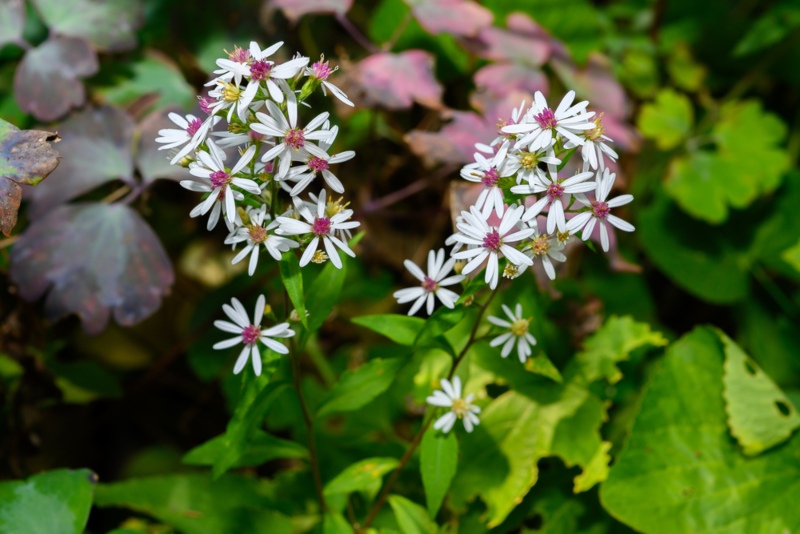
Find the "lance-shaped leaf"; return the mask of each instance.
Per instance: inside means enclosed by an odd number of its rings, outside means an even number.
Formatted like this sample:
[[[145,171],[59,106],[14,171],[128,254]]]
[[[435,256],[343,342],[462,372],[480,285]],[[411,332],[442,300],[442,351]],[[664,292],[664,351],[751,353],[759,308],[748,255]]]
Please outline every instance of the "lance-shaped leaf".
[[[14,95],[21,109],[35,116],[38,120],[49,121],[57,119],[73,108],[81,106],[85,100],[85,88],[80,80],[96,73],[98,69],[97,57],[89,42],[80,38],[56,36],[27,52],[18,66],[14,79]]]
[[[143,22],[143,6],[140,0],[32,0],[43,20],[50,29],[61,35],[86,38],[101,50],[118,51],[133,49],[136,44],[135,32]]]
[[[133,170],[132,145],[134,122],[125,112],[116,108],[105,107],[96,109],[88,109],[73,116],[56,128],[63,140],[59,146],[62,159],[51,179],[30,192],[33,202],[29,209],[33,216],[39,216],[56,205],[67,201],[91,190],[109,181],[116,179],[132,182]]]
[[[50,144],[60,140],[57,134],[37,130],[21,131],[11,124],[0,119],[0,230],[8,237],[17,220],[17,214],[21,199],[22,189],[19,184],[36,185],[53,171],[59,162],[59,154]]]
[[[156,235],[141,217],[127,205],[91,203],[62,206],[43,217],[35,219],[22,235],[12,252],[11,278],[19,286],[20,294],[28,300],[34,300],[48,292],[45,307],[48,317],[58,318],[70,313],[79,314],[87,333],[97,334],[105,328],[112,313],[119,324],[129,326],[147,317],[157,309],[174,280],[174,273],[168,257]]]
[[[493,18],[492,12],[476,3],[463,0],[404,0],[412,9],[414,16],[424,29],[433,34],[445,33],[450,35],[475,36],[481,29],[491,25]]]
[[[173,112],[181,114],[181,109],[173,107],[154,112],[143,119],[137,126],[138,143],[135,160],[142,180],[147,183],[160,179],[182,180],[191,178],[189,170],[179,165],[171,165],[169,151],[158,149],[163,145],[155,141],[160,129],[173,129],[177,127],[168,117],[168,113]]]
[[[436,79],[433,71],[434,61],[432,54],[422,50],[408,50],[398,54],[386,53],[379,53],[369,56],[358,64],[356,73],[359,84],[364,92],[367,103],[377,104],[390,109],[401,109],[410,108],[414,102],[433,108],[440,108],[443,89]]]
[[[24,0],[0,0],[0,47],[7,43],[14,42],[21,38],[25,23],[25,7]]]
[[[449,488],[456,471],[458,459],[458,442],[454,433],[443,434],[430,428],[423,437],[420,449],[420,471],[425,493],[428,512],[431,517],[435,517]]]
[[[287,18],[296,23],[302,16],[308,14],[344,14],[348,12],[352,5],[352,0],[271,0],[270,4],[275,7],[281,8]]]

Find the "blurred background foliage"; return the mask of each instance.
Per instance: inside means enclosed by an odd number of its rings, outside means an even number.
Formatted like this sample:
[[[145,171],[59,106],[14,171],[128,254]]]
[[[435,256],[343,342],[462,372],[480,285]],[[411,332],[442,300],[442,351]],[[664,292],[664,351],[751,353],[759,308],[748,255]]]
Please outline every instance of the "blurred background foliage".
[[[20,128],[59,132],[60,166],[37,187],[22,186],[23,207],[13,233],[0,240],[0,479],[0,507],[27,491],[29,507],[56,502],[52,523],[95,532],[346,532],[368,506],[421,422],[422,403],[449,361],[441,350],[410,347],[408,340],[374,335],[349,320],[360,315],[398,312],[390,293],[408,282],[401,261],[419,261],[451,233],[453,215],[471,203],[456,171],[471,160],[475,142],[489,142],[515,106],[539,89],[556,101],[570,88],[592,103],[621,154],[617,181],[636,198],[625,215],[638,229],[615,240],[610,255],[576,247],[553,283],[537,271],[503,301],[523,301],[542,349],[557,369],[523,376],[480,344],[470,356],[470,380],[483,393],[484,421],[475,434],[459,436],[460,465],[441,512],[413,460],[374,526],[384,532],[431,532],[433,518],[448,532],[745,532],[781,532],[784,527],[800,528],[795,503],[797,404],[800,400],[800,172],[797,167],[800,147],[800,5],[791,0],[602,0],[411,0],[345,1],[0,0],[0,118]],[[296,51],[340,65],[334,80],[357,105],[354,110],[327,99],[312,104],[331,111],[340,125],[339,147],[358,153],[338,171],[366,233],[347,269],[332,315],[311,338],[301,361],[309,404],[322,407],[316,426],[322,475],[336,512],[319,521],[298,401],[281,380],[284,361],[269,386],[232,375],[229,355],[210,349],[219,336],[209,326],[233,295],[250,304],[260,291],[282,301],[276,269],[263,263],[254,278],[228,263],[233,255],[188,212],[197,200],[177,184],[186,172],[170,166],[153,141],[172,109],[199,114],[196,100],[222,52],[250,43],[284,42],[282,61]],[[25,506],[0,513],[6,532],[25,526]],[[308,288],[321,270],[304,271]]]

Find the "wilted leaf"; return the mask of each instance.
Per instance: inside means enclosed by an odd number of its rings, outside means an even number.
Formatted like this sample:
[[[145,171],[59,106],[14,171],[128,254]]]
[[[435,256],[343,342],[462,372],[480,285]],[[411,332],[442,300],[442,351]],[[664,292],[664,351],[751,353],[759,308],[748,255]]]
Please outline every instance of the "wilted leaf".
[[[96,73],[98,69],[97,57],[89,42],[80,38],[54,36],[25,54],[17,69],[14,79],[14,95],[20,107],[40,120],[51,121],[59,118],[71,109],[82,105],[85,100],[85,88],[80,80]]]
[[[321,417],[333,413],[356,410],[370,403],[379,395],[389,388],[398,372],[405,362],[400,358],[382,359],[376,358],[354,370],[343,373],[340,379],[319,406],[317,416]]]
[[[12,252],[11,278],[19,286],[20,294],[28,300],[34,300],[48,292],[45,307],[48,317],[59,318],[71,312],[79,315],[87,332],[97,334],[105,328],[111,313],[120,325],[130,326],[151,315],[160,305],[162,296],[167,293],[174,280],[172,265],[156,235],[140,216],[125,204],[76,204],[59,207],[45,216],[35,219],[22,235]]]
[[[154,140],[159,136],[158,130],[176,128],[175,124],[168,118],[168,113],[173,112],[181,113],[178,108],[168,108],[150,114],[137,125],[138,146],[136,152],[135,161],[143,182],[148,183],[160,179],[167,179],[176,180],[189,179],[191,175],[187,169],[179,165],[170,165],[170,158],[168,151],[158,150],[162,145]]]
[[[134,122],[124,111],[116,108],[103,107],[96,109],[88,109],[71,116],[56,129],[63,139],[58,148],[62,158],[58,167],[52,174],[51,179],[28,192],[34,202],[28,209],[36,218],[55,206],[85,193],[109,181],[118,179],[133,183],[133,168],[132,145]]]
[[[458,459],[458,442],[454,433],[443,434],[432,429],[427,430],[422,439],[420,450],[420,470],[426,498],[428,512],[431,517],[435,517],[449,488],[456,471]]]
[[[22,35],[25,24],[25,5],[24,0],[0,0],[0,47],[7,43],[13,42],[19,39]]]
[[[414,102],[433,108],[440,108],[443,89],[436,79],[433,71],[434,59],[430,53],[422,50],[409,50],[397,54],[387,53],[377,53],[366,58],[358,64],[356,74],[359,84],[364,92],[367,104],[376,104],[391,109],[401,109],[410,108]]]
[[[655,140],[658,147],[663,150],[669,150],[679,145],[688,135],[694,124],[694,113],[691,102],[686,96],[671,89],[664,89],[658,93],[655,102],[643,104],[638,120],[638,127],[644,136]]]
[[[308,14],[344,14],[348,12],[353,4],[352,0],[267,0],[273,6],[282,9],[287,18],[296,23],[302,16]]]
[[[490,11],[476,3],[466,0],[406,0],[417,20],[424,29],[433,34],[446,33],[451,35],[474,36],[483,28],[492,24],[493,16]]]
[[[140,0],[32,0],[43,20],[51,30],[61,35],[86,38],[100,49],[117,52],[134,48],[136,44],[135,32],[143,22],[144,9]]]

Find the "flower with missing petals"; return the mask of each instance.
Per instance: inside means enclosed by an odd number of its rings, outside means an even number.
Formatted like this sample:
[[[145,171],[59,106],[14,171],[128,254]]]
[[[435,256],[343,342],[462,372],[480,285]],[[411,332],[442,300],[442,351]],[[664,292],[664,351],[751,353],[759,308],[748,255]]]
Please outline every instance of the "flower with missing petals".
[[[248,272],[251,277],[254,273],[258,262],[260,246],[263,245],[269,254],[277,261],[281,261],[281,253],[300,246],[295,241],[269,233],[279,226],[277,221],[269,221],[266,204],[258,208],[248,207],[247,212],[250,223],[239,227],[236,231],[225,239],[225,244],[235,244],[245,242],[245,247],[232,259],[231,263],[235,264],[250,255]]]
[[[612,208],[620,207],[632,201],[634,196],[627,194],[621,195],[609,200],[607,198],[613,186],[616,175],[605,168],[602,175],[598,172],[594,201],[585,200],[581,198],[577,199],[591,209],[582,212],[573,217],[566,225],[567,230],[572,235],[582,230],[582,240],[587,240],[592,233],[596,224],[600,223],[600,232],[601,244],[604,251],[609,251],[608,224],[626,232],[632,232],[636,229],[629,223],[610,213]]]
[[[518,357],[523,364],[532,353],[532,346],[536,346],[536,340],[529,332],[529,328],[530,318],[526,319],[522,317],[522,306],[517,303],[514,314],[504,303],[502,308],[509,320],[491,316],[487,317],[491,323],[497,326],[508,329],[508,331],[495,338],[490,342],[490,346],[495,347],[502,345],[501,356],[505,359],[510,353],[516,344]]]
[[[618,155],[606,142],[612,141],[609,137],[605,135],[605,130],[602,124],[603,113],[601,113],[592,121],[595,125],[594,129],[586,130],[581,134],[584,138],[584,142],[581,146],[581,154],[585,167],[589,167],[594,170],[598,170],[602,171],[605,167],[604,157],[607,157],[613,161],[617,161]],[[569,141],[564,145],[566,149],[576,148],[577,144]]]
[[[558,134],[577,145],[583,144],[584,140],[581,135],[586,130],[595,129],[595,124],[591,122],[594,112],[585,112],[589,101],[584,101],[574,105],[575,91],[568,91],[554,112],[549,106],[541,91],[537,91],[532,105],[520,123],[506,126],[501,129],[503,133],[524,134],[517,142],[516,147],[528,146],[532,152],[549,145],[551,140]]]
[[[172,166],[200,145],[206,138],[210,130],[220,119],[220,117],[209,117],[205,121],[190,114],[183,117],[171,111],[168,116],[172,122],[176,124],[181,129],[161,129],[158,133],[160,137],[156,138],[156,142],[164,144],[158,150],[164,150],[176,148],[182,145],[186,145],[172,158],[171,162]]]
[[[223,304],[223,310],[228,317],[233,322],[218,320],[214,322],[214,326],[225,332],[236,334],[235,337],[217,343],[212,347],[216,350],[226,349],[241,344],[245,344],[234,366],[234,374],[238,374],[242,371],[250,357],[256,375],[260,376],[262,368],[262,362],[258,342],[262,343],[270,349],[280,354],[285,354],[289,352],[288,347],[272,338],[288,338],[294,336],[295,332],[289,328],[289,323],[284,322],[270,328],[262,330],[262,324],[266,302],[264,295],[260,295],[257,301],[252,322],[250,321],[244,308],[240,301],[236,297],[232,299],[231,305]]]
[[[460,378],[456,375],[451,382],[445,378],[440,380],[441,390],[435,390],[431,396],[427,397],[426,402],[432,406],[449,408],[449,411],[437,419],[433,426],[434,430],[441,430],[444,434],[451,430],[457,420],[461,419],[466,431],[471,432],[480,422],[477,416],[481,411],[479,407],[471,404],[474,399],[475,395],[471,393],[462,399],[462,386]]]
[[[438,298],[445,306],[452,309],[458,299],[458,295],[452,291],[443,287],[460,283],[465,277],[461,275],[447,276],[452,270],[456,260],[451,258],[445,262],[445,249],[439,249],[438,253],[432,250],[428,253],[427,275],[415,264],[409,260],[405,260],[404,264],[411,274],[421,282],[420,286],[398,290],[392,295],[398,300],[398,304],[402,304],[416,300],[407,314],[410,316],[417,312],[423,304],[427,302],[427,314],[432,315],[435,302],[434,296]]]
[[[322,84],[323,92],[327,97],[326,89],[331,91],[334,96],[342,102],[354,108],[354,104],[350,101],[345,93],[335,85],[328,81],[329,76],[339,68],[337,67],[331,68],[322,55],[320,61],[316,62],[310,67],[305,67],[305,74],[313,79],[317,80]]]
[[[502,189],[497,185],[501,177],[508,176],[514,173],[507,173],[501,174],[494,162],[494,157],[490,160],[477,152],[473,154],[476,161],[463,167],[460,173],[461,177],[469,181],[482,184],[484,187],[474,205],[480,209],[484,217],[488,217],[493,210],[494,210],[498,217],[502,215],[504,208],[504,199]]]

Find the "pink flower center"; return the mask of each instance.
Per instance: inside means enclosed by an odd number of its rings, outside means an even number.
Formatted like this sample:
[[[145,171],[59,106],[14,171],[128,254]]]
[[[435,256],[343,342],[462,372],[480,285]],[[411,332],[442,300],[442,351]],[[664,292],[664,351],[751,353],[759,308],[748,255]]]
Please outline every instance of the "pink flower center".
[[[211,114],[210,106],[215,102],[210,97],[198,96],[199,105],[202,111],[207,114]]]
[[[189,123],[186,129],[187,134],[193,137],[202,125],[202,119],[196,118]]]
[[[313,156],[307,164],[310,169],[316,173],[326,170],[330,167],[327,161],[319,157]]]
[[[242,337],[245,344],[253,344],[257,342],[260,338],[260,326],[250,325],[242,331]]]
[[[435,281],[426,275],[423,280],[422,287],[426,292],[434,292],[439,287]]]
[[[491,232],[487,233],[483,240],[483,247],[491,250],[497,252],[500,248],[503,243],[501,238],[499,234],[496,230],[492,230]]]
[[[548,187],[547,191],[547,195],[551,203],[556,199],[560,199],[564,193],[564,187],[557,183],[553,183]]]
[[[304,146],[305,140],[304,134],[303,130],[299,129],[290,129],[286,134],[284,139],[284,143],[289,146],[296,150]]]
[[[247,49],[242,49],[237,47],[233,52],[229,53],[230,60],[240,63],[247,63],[250,57],[250,51]]]
[[[499,179],[499,176],[497,171],[494,167],[485,172],[481,180],[481,181],[485,186],[490,187],[496,185]]]
[[[322,62],[320,61],[313,64],[312,67],[313,77],[314,77],[321,81],[327,80],[328,77],[332,74],[333,70],[328,64],[328,62]]]
[[[605,219],[610,212],[610,208],[606,202],[594,201],[592,204],[592,213],[594,217],[601,219]]]
[[[254,225],[249,227],[248,231],[251,242],[252,241],[255,243],[264,243],[266,240],[268,235],[267,230],[262,226],[258,225]]]
[[[213,187],[216,188],[223,187],[229,183],[231,178],[229,174],[223,171],[214,171],[210,176],[210,180]]]
[[[264,134],[259,133],[254,130],[249,130],[248,132],[248,136],[250,140],[256,142],[260,142],[264,140],[267,136]]]
[[[315,235],[320,236],[324,236],[329,234],[331,230],[331,222],[329,218],[325,217],[321,218],[317,217],[314,222],[312,226],[312,231]]]
[[[250,67],[251,75],[251,79],[255,81],[262,81],[268,79],[272,66],[271,62],[264,60],[259,61],[255,61]]]
[[[534,119],[539,125],[542,129],[550,129],[555,128],[557,124],[557,120],[553,111],[549,108],[545,108],[542,112],[534,116]]]

